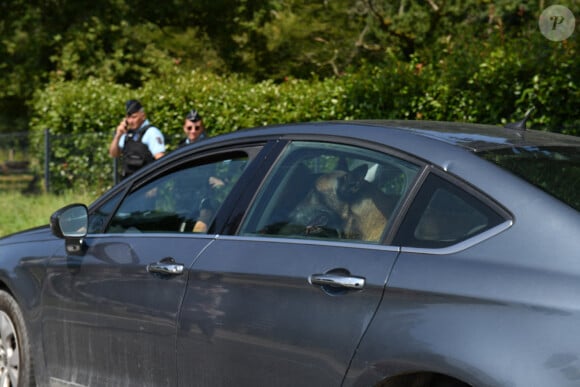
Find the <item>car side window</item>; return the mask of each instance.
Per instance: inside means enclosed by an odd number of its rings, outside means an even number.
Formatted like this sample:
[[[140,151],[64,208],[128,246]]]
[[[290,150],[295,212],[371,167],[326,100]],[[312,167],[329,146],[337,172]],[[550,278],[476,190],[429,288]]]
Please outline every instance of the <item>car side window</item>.
[[[506,220],[500,213],[480,199],[437,175],[431,174],[427,178],[413,202],[395,238],[394,243],[401,246],[424,248],[440,248],[449,246],[460,242],[498,225]]]
[[[245,168],[248,160],[247,156],[239,156],[234,158],[221,159],[181,169],[167,174],[145,185],[130,193],[123,201],[114,215],[106,231],[108,233],[124,233],[128,232],[145,233],[174,232],[188,232],[205,233],[213,220],[220,206]]]
[[[415,179],[420,167],[416,165],[391,155],[360,147],[332,143],[297,141],[288,145],[268,176],[243,222],[240,230],[240,234],[291,238],[326,239],[380,243],[396,209]]]

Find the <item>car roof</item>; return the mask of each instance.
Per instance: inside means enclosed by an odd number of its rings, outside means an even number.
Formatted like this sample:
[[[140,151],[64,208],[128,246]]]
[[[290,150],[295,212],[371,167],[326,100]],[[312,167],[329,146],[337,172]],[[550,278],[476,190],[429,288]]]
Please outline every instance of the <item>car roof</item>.
[[[561,146],[580,146],[580,137],[559,134],[535,130],[520,130],[485,124],[478,124],[458,122],[403,120],[353,120],[349,121],[327,121],[278,125],[266,127],[271,130],[285,130],[298,129],[305,126],[312,126],[321,127],[332,126],[338,130],[334,133],[338,135],[344,134],[340,127],[347,126],[365,126],[382,127],[409,133],[476,152],[486,151],[496,149],[516,147]],[[263,127],[248,129],[252,131],[263,129]]]
[[[521,130],[491,125],[454,122],[414,121],[384,121],[384,125],[407,129],[421,135],[478,152],[493,149],[512,147],[558,146],[580,146],[580,138],[536,130]]]
[[[570,136],[534,130],[520,130],[491,125],[454,122],[398,120],[344,120],[340,121],[323,121],[301,122],[262,126],[243,129],[211,137],[175,151],[163,158],[168,162],[175,157],[179,157],[185,152],[195,151],[202,148],[207,150],[229,144],[238,144],[277,139],[285,140],[341,138],[346,141],[357,140],[368,141],[389,146],[400,151],[413,155],[462,177],[472,175],[477,166],[472,163],[484,161],[479,157],[472,159],[468,155],[477,152],[516,148],[580,147],[580,137]]]

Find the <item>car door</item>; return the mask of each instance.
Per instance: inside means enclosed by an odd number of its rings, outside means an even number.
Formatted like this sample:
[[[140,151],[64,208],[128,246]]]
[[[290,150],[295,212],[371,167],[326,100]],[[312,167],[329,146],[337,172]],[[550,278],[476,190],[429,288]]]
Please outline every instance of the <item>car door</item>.
[[[45,361],[51,384],[57,385],[126,386],[169,386],[177,384],[175,343],[177,314],[182,301],[188,279],[187,269],[216,236],[207,234],[208,226],[231,190],[246,169],[252,156],[245,150],[233,150],[215,154],[174,167],[166,166],[164,171],[144,182],[140,182],[120,201],[124,193],[120,192],[91,212],[89,233],[84,242],[87,250],[79,255],[56,254],[48,264],[44,295],[43,337],[46,356]]]
[[[261,385],[294,386],[304,384],[322,386],[340,385],[359,342],[373,316],[382,296],[389,273],[399,252],[397,248],[380,244],[390,230],[390,220],[415,180],[420,167],[401,158],[364,147],[317,141],[295,141],[287,145],[261,186],[235,235],[221,236],[203,251],[192,267],[179,321],[178,343],[179,385],[215,386],[220,385]]]
[[[513,337],[514,331],[500,329],[489,322],[509,321],[510,310],[506,310],[504,302],[495,302],[493,297],[505,297],[496,290],[507,284],[504,269],[493,269],[493,258],[485,255],[496,250],[484,247],[485,241],[512,226],[512,216],[496,202],[463,182],[431,167],[406,210],[392,243],[401,246],[401,253],[391,273],[382,302],[353,359],[344,385],[376,385],[394,374],[411,374],[418,371],[435,370],[457,376],[464,371],[472,378],[479,372],[465,364],[481,364],[482,353],[490,353],[486,343],[482,351],[474,350],[487,340],[491,343],[498,338],[486,336],[490,331],[501,331],[500,336]],[[512,273],[514,269],[502,262],[499,266]],[[489,381],[484,385],[496,385],[502,382]],[[408,378],[405,383],[413,384]],[[506,343],[500,339],[501,346]]]

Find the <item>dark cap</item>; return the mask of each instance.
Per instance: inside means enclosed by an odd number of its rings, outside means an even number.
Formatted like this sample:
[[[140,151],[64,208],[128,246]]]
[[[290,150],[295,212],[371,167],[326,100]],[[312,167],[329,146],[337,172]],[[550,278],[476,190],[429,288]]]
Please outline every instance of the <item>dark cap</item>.
[[[190,121],[195,122],[200,121],[202,118],[196,110],[192,110],[188,112],[185,118]]]
[[[129,116],[139,111],[143,108],[141,104],[138,100],[128,100],[126,103],[126,115]]]

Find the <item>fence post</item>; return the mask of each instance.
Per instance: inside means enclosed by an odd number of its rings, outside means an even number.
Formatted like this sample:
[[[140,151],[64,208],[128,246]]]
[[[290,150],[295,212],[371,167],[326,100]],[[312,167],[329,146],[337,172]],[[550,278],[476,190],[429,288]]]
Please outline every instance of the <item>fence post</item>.
[[[49,169],[50,161],[50,135],[49,128],[44,129],[44,151],[45,155],[44,170],[44,178],[45,190],[48,194],[50,191],[50,173]]]

